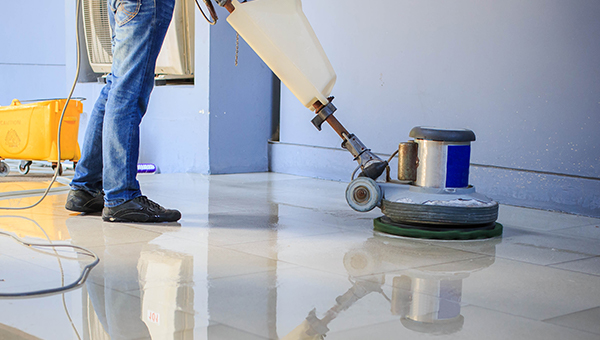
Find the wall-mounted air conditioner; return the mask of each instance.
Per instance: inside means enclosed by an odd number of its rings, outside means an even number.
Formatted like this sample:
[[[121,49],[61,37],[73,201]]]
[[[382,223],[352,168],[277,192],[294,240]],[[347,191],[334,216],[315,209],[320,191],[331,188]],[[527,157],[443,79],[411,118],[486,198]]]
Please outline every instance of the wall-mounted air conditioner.
[[[194,52],[194,16],[192,0],[176,0],[173,17],[167,32],[163,46],[157,60],[155,73],[163,78],[193,78]],[[110,73],[112,61],[111,42],[111,31],[108,18],[108,6],[106,0],[83,0],[83,15],[85,30],[85,37],[90,65],[95,73]]]

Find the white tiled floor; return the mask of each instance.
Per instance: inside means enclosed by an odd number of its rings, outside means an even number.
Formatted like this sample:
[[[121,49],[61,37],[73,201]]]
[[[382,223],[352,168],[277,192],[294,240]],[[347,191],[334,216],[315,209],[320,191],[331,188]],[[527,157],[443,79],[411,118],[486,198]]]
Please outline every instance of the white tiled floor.
[[[75,215],[63,209],[66,194],[51,195],[37,208],[18,212],[0,211],[0,229],[38,242],[46,239],[41,226],[52,241],[88,247],[102,258],[84,286],[61,295],[22,299],[0,299],[0,339],[321,339],[324,334],[329,339],[421,339],[433,337],[445,339],[600,339],[600,219],[506,206],[501,206],[499,221],[506,227],[502,238],[480,241],[443,242],[390,237],[372,231],[372,219],[381,215],[377,210],[363,215],[348,208],[343,195],[347,184],[272,173],[211,176],[184,174],[139,176],[144,194],[167,207],[180,208],[184,217],[177,223],[155,225],[103,223],[99,215]],[[70,250],[59,250],[58,260],[53,251],[25,248],[6,236],[0,236],[0,293],[44,289],[72,282],[89,259]],[[25,205],[36,200],[30,196],[0,201],[0,205]],[[20,185],[0,183],[0,193]]]

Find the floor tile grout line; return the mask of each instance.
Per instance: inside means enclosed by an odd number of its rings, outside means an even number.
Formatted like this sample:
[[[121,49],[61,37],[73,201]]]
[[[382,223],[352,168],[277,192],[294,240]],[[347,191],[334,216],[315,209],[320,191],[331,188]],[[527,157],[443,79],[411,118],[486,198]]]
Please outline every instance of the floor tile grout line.
[[[391,320],[382,322],[378,322],[371,324],[358,327],[354,327],[348,328],[341,330],[334,331],[328,334],[329,335],[337,334],[347,332],[357,331],[363,329],[367,329],[373,327],[381,326],[390,323],[396,323],[400,320]]]
[[[91,281],[88,277],[88,281],[90,281],[85,283],[88,284],[92,284],[101,287],[106,290],[107,289],[117,292],[127,295],[136,299],[139,299],[140,297],[130,293],[136,291],[136,290],[126,290],[115,289],[111,287],[107,287],[106,285],[97,283],[92,280]],[[141,290],[137,290],[138,291],[140,291]]]
[[[572,252],[567,252],[572,254],[585,256],[583,258],[571,260],[563,262],[544,264],[534,263],[521,260],[500,255],[495,254],[493,255],[471,251],[453,247],[441,245],[436,245],[444,248],[466,252],[477,254],[485,255],[487,256],[491,256],[505,260],[508,260],[523,263],[540,266],[546,266],[546,267],[568,262],[573,262],[596,257],[600,257],[600,255],[590,254],[586,253]]]
[[[215,280],[215,281],[219,280],[223,280],[235,278],[242,278],[246,276],[250,276],[272,272],[278,273],[280,271],[284,271],[302,268],[300,265],[293,264],[282,261],[277,261],[291,266],[287,268],[276,268],[265,270],[256,271],[256,272],[236,274],[232,275],[220,276],[209,278],[206,279],[207,282]]]
[[[589,334],[596,335],[600,335],[600,333],[597,333],[584,330],[572,327],[571,327],[564,325],[560,325],[542,320],[539,322],[541,322],[552,325],[554,326],[572,330]]]
[[[550,268],[564,271],[574,273],[580,274],[587,275],[595,277],[600,277],[600,274],[596,274],[582,271],[572,269],[562,268],[557,267],[549,266]]]
[[[579,313],[586,312],[596,309],[600,309],[600,304],[599,306],[593,307],[586,309],[570,313],[558,316],[555,317],[542,320],[541,321],[547,322],[550,320],[563,317],[568,316]]]
[[[501,223],[504,227],[505,229],[524,230],[522,231],[533,232],[540,234],[548,234],[552,235],[556,234],[557,231],[564,231],[573,228],[579,228],[593,225],[595,224],[589,224],[573,226],[563,228],[547,230],[542,230],[542,229],[524,226],[520,226],[512,224],[499,221],[497,222]],[[574,238],[583,238],[580,236],[571,236]],[[513,237],[515,236],[511,236],[509,237]]]
[[[598,257],[600,257],[600,255],[593,255],[588,254],[578,253],[576,254],[586,255],[590,256],[579,259],[571,260],[564,262],[546,264],[542,264],[534,263],[512,258],[507,257],[498,255],[497,254],[493,255],[460,249],[458,248],[446,247],[444,248],[456,250],[474,254],[483,255],[476,258],[486,257],[484,256],[492,257],[508,261],[527,264],[542,267],[547,267],[552,269],[569,271],[578,273],[591,275],[596,276],[598,275],[577,271],[569,270],[562,268],[556,268],[551,266],[559,264],[578,261]],[[465,260],[460,260],[449,262],[448,263],[467,261],[470,259]],[[443,248],[445,246],[439,245]]]
[[[563,232],[568,231],[572,229],[575,229],[589,227],[596,227],[600,229],[600,222],[598,223],[586,224],[584,225],[568,227],[560,229],[555,229],[547,232],[550,232],[548,233],[558,234],[558,232]],[[586,239],[590,239],[588,237],[580,236],[571,236],[574,237]]]
[[[431,267],[447,265],[457,263],[469,261],[486,258],[494,258],[496,257],[490,255],[473,252],[464,251],[464,252],[469,253],[476,255],[480,255],[475,257],[460,260],[456,260],[442,263],[426,265],[408,268],[406,269],[422,269]]]
[[[337,231],[324,233],[308,235],[304,235],[295,237],[285,238],[277,238],[277,240],[293,240],[297,239],[313,237],[329,235],[340,233],[357,233],[355,234],[363,233],[357,231],[341,229]],[[269,239],[265,240],[255,241],[244,242],[231,244],[222,244],[217,246],[222,247],[229,249],[232,249],[230,248],[226,248],[229,247],[243,245],[247,245],[255,243],[261,243],[266,242],[271,240]]]
[[[553,319],[554,318],[542,319],[538,319],[521,315],[510,313],[509,313],[499,310],[494,309],[476,304],[472,303],[469,303],[469,305],[461,308],[465,308],[469,306],[471,306],[493,312],[511,316],[521,318],[527,320],[549,324],[563,328],[565,328],[582,332],[590,334],[594,334],[596,333],[592,333],[578,329],[572,328],[550,323],[545,320]],[[569,315],[574,313],[568,313],[570,314],[565,314],[565,315]],[[594,307],[590,309],[593,309],[598,307]],[[578,312],[573,312],[576,313]],[[556,316],[559,317],[561,316]]]
[[[595,258],[600,258],[600,255],[593,255],[588,257],[580,259],[570,260],[562,262],[550,264],[549,266],[552,266],[566,264],[581,261],[590,259]]]
[[[223,321],[210,319],[210,315],[207,320],[209,323],[212,321],[219,325],[231,328],[244,333],[250,334],[258,338],[265,340],[276,340],[276,339],[263,336],[263,335],[258,334],[251,331],[242,329],[238,327],[232,325]],[[210,324],[208,326],[212,326]]]

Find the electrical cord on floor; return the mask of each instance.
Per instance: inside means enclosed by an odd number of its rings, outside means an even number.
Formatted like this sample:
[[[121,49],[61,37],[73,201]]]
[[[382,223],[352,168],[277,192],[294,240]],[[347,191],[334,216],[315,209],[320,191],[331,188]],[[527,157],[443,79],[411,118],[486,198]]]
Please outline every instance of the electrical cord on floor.
[[[28,242],[18,237],[11,233],[0,231],[0,235],[7,236],[13,239],[24,246],[31,247],[36,250],[35,247],[41,248],[50,247],[54,249],[56,256],[59,260],[59,264],[64,282],[64,275],[60,261],[60,257],[55,248],[70,248],[82,251],[80,254],[92,257],[94,260],[89,264],[85,266],[78,279],[69,285],[48,289],[29,292],[9,293],[0,293],[0,298],[16,297],[30,297],[42,295],[50,295],[62,292],[76,288],[82,285],[86,280],[92,268],[96,266],[99,262],[98,256],[90,250],[86,248],[78,246],[65,244],[53,244],[45,230],[34,220],[21,216],[1,216],[1,218],[21,218],[32,222],[42,231],[49,243],[38,243]]]
[[[72,320],[67,307],[65,297],[65,292],[76,288],[84,284],[90,272],[99,262],[98,256],[90,250],[82,247],[69,245],[59,245],[53,244],[45,230],[34,220],[21,216],[0,216],[3,218],[18,218],[25,219],[32,222],[42,231],[49,243],[47,244],[26,242],[12,234],[0,231],[0,235],[8,236],[25,246],[32,247],[33,250],[41,251],[34,247],[52,247],[60,269],[61,275],[61,287],[36,291],[13,293],[0,293],[0,298],[27,298],[51,295],[61,293],[62,297],[62,303],[67,317],[78,339],[81,339],[78,331]],[[61,260],[61,257],[56,250],[56,247],[67,247],[83,251],[83,253],[77,253],[95,258],[90,264],[86,265],[78,279],[65,287],[65,280],[64,271]]]
[[[85,266],[77,280],[68,285],[64,285],[60,287],[46,289],[33,291],[12,293],[0,293],[0,298],[19,298],[36,297],[44,295],[50,295],[65,292],[69,290],[74,289],[84,284],[90,272],[99,262],[98,256],[90,250],[80,246],[64,244],[38,243],[28,242],[10,233],[0,231],[0,235],[2,235],[10,237],[21,244],[28,247],[36,247],[69,248],[79,250],[78,254],[89,256],[94,258],[93,262]],[[5,217],[21,217],[19,216],[2,216]]]

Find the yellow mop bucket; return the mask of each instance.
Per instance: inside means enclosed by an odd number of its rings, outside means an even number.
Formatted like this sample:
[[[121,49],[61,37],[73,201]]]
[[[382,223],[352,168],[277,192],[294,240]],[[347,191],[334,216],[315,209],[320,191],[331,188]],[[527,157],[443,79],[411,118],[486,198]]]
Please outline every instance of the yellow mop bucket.
[[[57,135],[61,114],[67,99],[50,100],[24,104],[15,99],[10,106],[0,107],[0,159],[15,159],[29,161],[49,161],[53,163],[53,167],[60,166],[60,161],[65,160],[78,161],[80,157],[80,150],[78,142],[79,118],[83,108],[83,104],[77,100],[70,101],[64,116],[61,131],[61,160],[58,159]],[[0,175],[8,173],[8,166],[4,162],[0,166]]]

